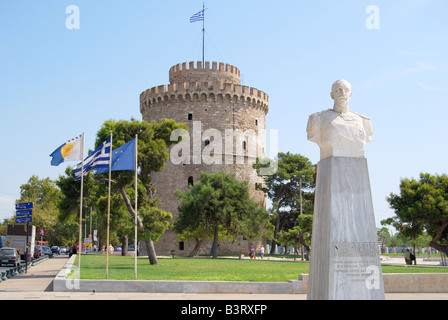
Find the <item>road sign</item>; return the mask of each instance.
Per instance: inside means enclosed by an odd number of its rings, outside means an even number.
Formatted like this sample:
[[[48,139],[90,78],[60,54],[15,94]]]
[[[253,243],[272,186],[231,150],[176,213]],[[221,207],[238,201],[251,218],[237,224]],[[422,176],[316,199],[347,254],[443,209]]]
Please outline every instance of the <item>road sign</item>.
[[[34,203],[32,202],[28,202],[26,203],[21,203],[14,205],[16,206],[16,210],[30,209],[34,208]]]
[[[44,235],[45,237],[46,231],[44,228],[40,228],[38,231],[38,235],[43,237]]]
[[[28,216],[24,217],[16,217],[16,223],[28,223],[32,222],[32,216]]]
[[[27,209],[23,210],[17,210],[16,212],[16,216],[19,217],[32,216],[32,213],[33,209]]]

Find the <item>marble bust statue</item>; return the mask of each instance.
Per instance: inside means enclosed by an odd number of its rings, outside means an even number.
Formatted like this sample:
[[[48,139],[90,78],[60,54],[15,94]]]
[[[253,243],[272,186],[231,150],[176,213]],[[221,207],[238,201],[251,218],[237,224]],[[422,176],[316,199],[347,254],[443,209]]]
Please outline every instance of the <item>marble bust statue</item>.
[[[334,108],[313,114],[309,118],[307,128],[307,136],[309,140],[319,145],[320,149],[320,156],[321,160],[331,157],[350,157],[365,158],[364,148],[366,143],[370,141],[373,133],[370,119],[349,110],[349,104],[351,97],[351,85],[345,80],[337,80],[332,87],[331,96],[334,101]]]

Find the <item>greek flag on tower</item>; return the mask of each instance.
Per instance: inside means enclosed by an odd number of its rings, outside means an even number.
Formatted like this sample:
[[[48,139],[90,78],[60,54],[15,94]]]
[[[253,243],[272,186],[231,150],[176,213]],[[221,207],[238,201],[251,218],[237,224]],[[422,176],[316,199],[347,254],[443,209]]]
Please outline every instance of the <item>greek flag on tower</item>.
[[[204,19],[204,10],[201,10],[201,11],[197,13],[190,17],[190,23],[196,22],[199,21],[203,21]]]

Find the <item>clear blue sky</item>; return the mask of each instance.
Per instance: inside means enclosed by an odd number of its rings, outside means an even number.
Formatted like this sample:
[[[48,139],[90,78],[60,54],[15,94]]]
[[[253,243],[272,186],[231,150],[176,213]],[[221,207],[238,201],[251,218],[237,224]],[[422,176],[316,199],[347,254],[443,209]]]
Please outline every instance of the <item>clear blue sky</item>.
[[[366,146],[377,226],[380,220],[394,215],[384,198],[391,192],[397,192],[401,177],[418,177],[420,172],[447,173],[448,100],[448,0],[337,0],[302,1],[292,0],[207,0],[206,6],[206,60],[226,62],[238,66],[243,76],[244,84],[266,92],[270,97],[270,109],[267,119],[267,129],[279,129],[279,151],[303,154],[316,163],[319,159],[318,146],[306,139],[306,124],[310,114],[333,107],[329,93],[333,82],[343,77],[352,84],[351,110],[372,118],[374,132],[373,141]],[[107,0],[1,0],[0,5],[0,173],[0,219],[14,215],[14,202],[19,196],[20,188],[32,175],[57,179],[71,163],[51,168],[49,154],[63,142],[85,132],[87,149],[92,149],[97,131],[106,119],[142,119],[139,110],[139,94],[150,87],[168,83],[168,71],[171,66],[186,61],[201,60],[201,21],[190,24],[189,17],[202,9],[202,0]],[[80,30],[66,29],[66,7],[76,4],[80,11]],[[365,24],[370,15],[365,9],[374,4],[379,10],[379,29],[368,29]]]

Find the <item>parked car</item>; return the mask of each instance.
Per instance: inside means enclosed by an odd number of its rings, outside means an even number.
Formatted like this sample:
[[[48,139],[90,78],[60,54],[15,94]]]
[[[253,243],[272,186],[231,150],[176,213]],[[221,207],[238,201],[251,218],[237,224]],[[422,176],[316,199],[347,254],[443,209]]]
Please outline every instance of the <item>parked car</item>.
[[[5,265],[12,265],[15,267],[19,266],[21,262],[20,259],[20,255],[15,248],[7,247],[4,247],[0,248],[0,266]]]
[[[51,259],[53,257],[53,253],[51,249],[49,248],[51,247],[43,246],[42,247],[42,248],[44,255],[48,255]]]
[[[61,247],[59,251],[59,254],[68,254],[68,251],[66,247]]]
[[[43,250],[41,246],[36,245],[35,248],[33,257],[36,259],[42,256],[43,256]]]
[[[60,250],[59,246],[53,246],[52,245],[51,250],[53,253],[54,254],[59,254],[59,250]]]

